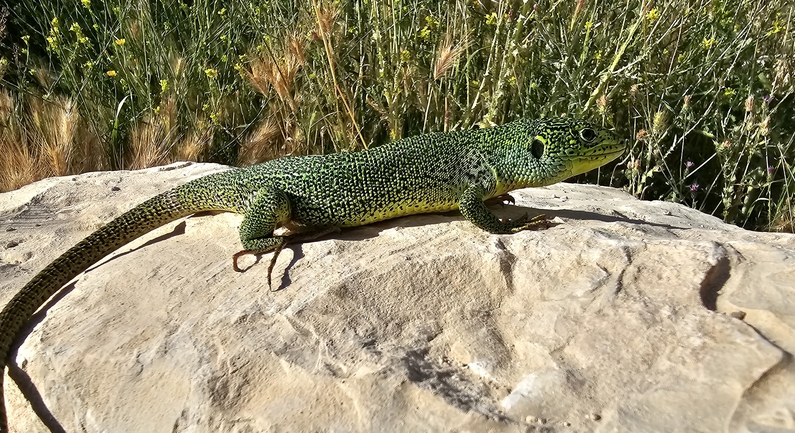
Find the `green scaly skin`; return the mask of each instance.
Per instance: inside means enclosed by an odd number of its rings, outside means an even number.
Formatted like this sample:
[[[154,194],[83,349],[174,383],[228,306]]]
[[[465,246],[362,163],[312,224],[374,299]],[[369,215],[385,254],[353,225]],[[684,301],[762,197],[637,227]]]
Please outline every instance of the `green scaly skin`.
[[[537,226],[540,219],[503,221],[494,216],[483,201],[501,196],[514,189],[549,185],[608,163],[624,152],[626,146],[612,134],[583,121],[562,119],[521,120],[493,128],[416,136],[361,152],[282,158],[251,167],[222,172],[194,180],[148,200],[112,221],[70,249],[41,271],[13,297],[0,314],[0,373],[4,372],[12,341],[37,309],[68,282],[107,255],[136,238],[169,222],[200,211],[218,210],[244,214],[240,235],[244,250],[236,255],[281,250],[288,238],[273,235],[274,229],[287,224],[303,225],[318,230],[336,227],[354,227],[401,216],[459,209],[464,217],[479,227],[491,233],[513,233]],[[0,433],[8,432],[2,385],[4,374],[0,374]]]

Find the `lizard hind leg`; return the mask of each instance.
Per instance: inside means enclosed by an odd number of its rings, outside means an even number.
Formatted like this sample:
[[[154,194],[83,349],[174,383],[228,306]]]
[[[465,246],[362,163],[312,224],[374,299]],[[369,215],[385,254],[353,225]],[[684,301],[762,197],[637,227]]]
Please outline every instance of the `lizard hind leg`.
[[[274,230],[279,226],[289,222],[291,215],[291,208],[289,199],[284,192],[272,187],[265,187],[258,191],[257,196],[245,213],[244,218],[239,230],[241,240],[244,250],[233,255],[233,267],[235,271],[242,272],[237,263],[238,258],[247,254],[261,254],[274,251],[274,257],[269,268],[268,281],[270,287],[270,276],[276,257],[285,244],[285,237],[273,235]]]

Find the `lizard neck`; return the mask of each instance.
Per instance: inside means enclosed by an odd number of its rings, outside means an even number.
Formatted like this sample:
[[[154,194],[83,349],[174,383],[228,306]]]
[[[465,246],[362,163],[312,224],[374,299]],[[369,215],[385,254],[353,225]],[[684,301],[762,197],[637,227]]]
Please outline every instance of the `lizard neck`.
[[[479,152],[494,174],[496,181],[490,196],[498,196],[513,190],[522,188],[544,186],[558,182],[568,176],[562,175],[555,176],[551,174],[559,171],[557,167],[550,167],[544,164],[532,154],[531,147],[534,137],[530,132],[534,128],[527,128],[528,120],[520,120],[499,126],[478,131],[481,135],[476,140]]]

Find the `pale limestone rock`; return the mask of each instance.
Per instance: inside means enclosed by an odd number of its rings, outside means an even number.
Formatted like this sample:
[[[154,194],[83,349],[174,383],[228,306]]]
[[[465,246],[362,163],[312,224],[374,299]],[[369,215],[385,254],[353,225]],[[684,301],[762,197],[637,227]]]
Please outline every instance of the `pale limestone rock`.
[[[235,232],[241,217],[229,214],[196,216],[170,224],[134,242],[80,277],[39,314],[17,354],[5,387],[13,432],[42,432],[49,426],[71,432],[194,432],[415,431],[486,432],[795,432],[795,235],[748,232],[677,204],[639,201],[616,189],[562,183],[551,187],[514,192],[519,208],[495,206],[493,211],[509,218],[541,209],[560,223],[546,230],[499,236],[482,232],[456,213],[407,217],[355,229],[284,250],[275,268],[274,281],[282,290],[269,293],[265,279],[270,255],[243,260],[247,272],[233,272],[230,257],[241,248]],[[0,196],[0,302],[4,303],[41,268],[100,225],[152,195],[197,176],[224,169],[216,165],[194,164],[130,172],[95,173],[46,180]]]

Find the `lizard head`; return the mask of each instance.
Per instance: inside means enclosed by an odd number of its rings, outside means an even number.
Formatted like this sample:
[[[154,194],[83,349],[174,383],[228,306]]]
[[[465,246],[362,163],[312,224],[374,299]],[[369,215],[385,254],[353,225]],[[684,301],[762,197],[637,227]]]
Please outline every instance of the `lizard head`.
[[[588,171],[606,164],[620,156],[626,150],[626,142],[620,139],[610,131],[596,126],[586,121],[566,118],[536,120],[531,123],[529,141],[527,149],[531,157],[531,169],[534,173],[530,176],[543,181],[534,184],[542,183],[548,185]]]

